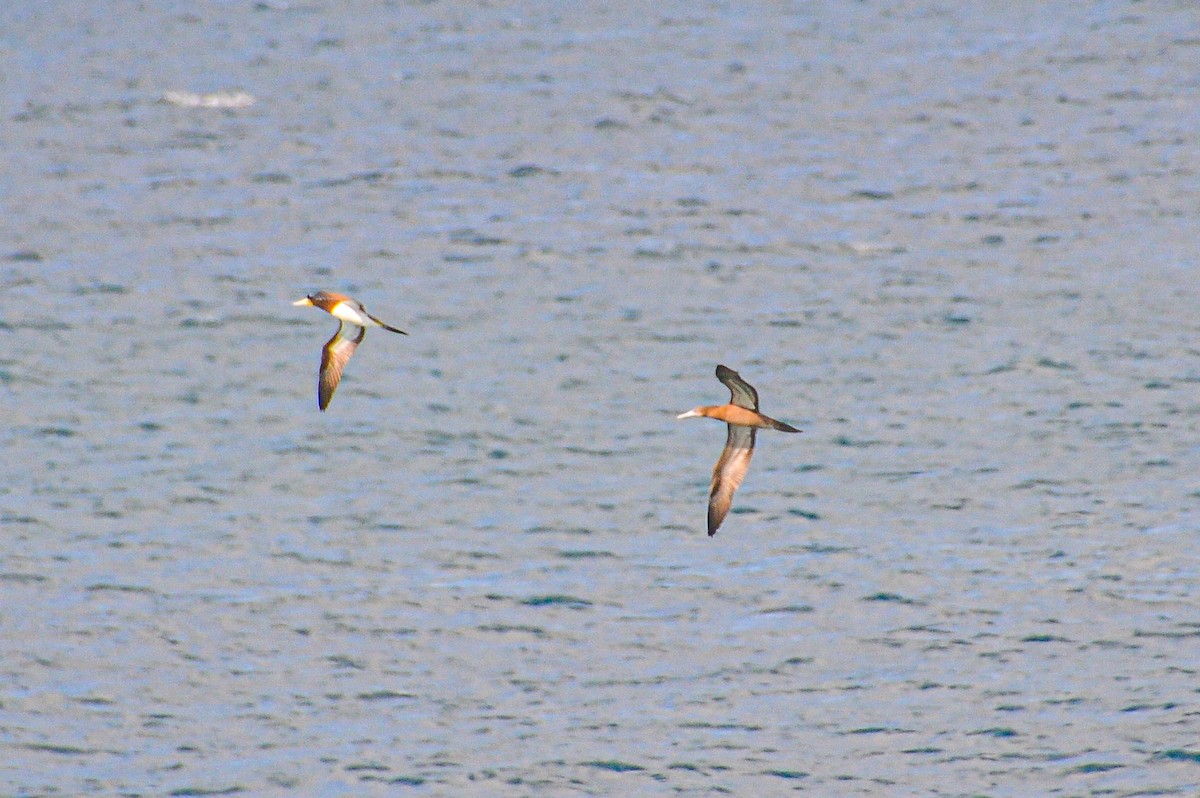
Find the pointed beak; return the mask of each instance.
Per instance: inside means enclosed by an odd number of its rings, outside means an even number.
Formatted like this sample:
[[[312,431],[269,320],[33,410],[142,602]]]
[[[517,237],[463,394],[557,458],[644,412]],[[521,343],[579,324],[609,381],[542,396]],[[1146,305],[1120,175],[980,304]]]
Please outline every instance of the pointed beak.
[[[305,297],[292,303],[293,306],[310,306],[314,303],[307,297]]]
[[[686,412],[676,416],[677,419],[683,419],[700,416],[701,415],[694,410],[690,410]]]

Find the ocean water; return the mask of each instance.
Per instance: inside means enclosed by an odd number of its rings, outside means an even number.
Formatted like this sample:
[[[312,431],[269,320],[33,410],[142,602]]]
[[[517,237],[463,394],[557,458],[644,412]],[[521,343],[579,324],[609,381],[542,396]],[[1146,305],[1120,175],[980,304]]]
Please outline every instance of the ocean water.
[[[1200,279],[1200,43],[1189,3],[1013,4],[1005,10],[911,2],[855,4],[314,2],[11,4],[0,9],[0,397],[0,795],[483,795],[1192,796],[1200,792],[1200,557]],[[726,363],[758,388],[764,412],[804,429],[798,437],[764,432],[734,509],[715,539],[704,535],[706,489],[725,429],[673,415],[727,398],[715,364]],[[350,293],[410,337],[369,330],[326,414],[315,408],[320,348],[337,324],[290,301],[322,287]]]

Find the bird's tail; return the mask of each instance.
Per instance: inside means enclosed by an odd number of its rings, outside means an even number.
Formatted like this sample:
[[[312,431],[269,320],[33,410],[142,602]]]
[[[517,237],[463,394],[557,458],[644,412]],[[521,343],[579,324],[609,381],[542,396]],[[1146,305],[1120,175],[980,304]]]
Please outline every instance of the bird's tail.
[[[763,416],[763,418],[768,424],[771,429],[773,429],[784,432],[795,433],[800,433],[801,430],[785,423],[769,417]]]
[[[367,314],[367,316],[379,326],[389,331],[400,334],[409,335],[404,331],[393,327],[385,323],[373,315]]]

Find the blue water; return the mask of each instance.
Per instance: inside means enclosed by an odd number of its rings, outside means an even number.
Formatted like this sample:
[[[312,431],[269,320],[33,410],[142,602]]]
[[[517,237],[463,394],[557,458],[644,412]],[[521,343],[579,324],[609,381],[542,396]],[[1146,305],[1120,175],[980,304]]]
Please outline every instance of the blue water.
[[[363,5],[269,2],[0,9],[0,252],[3,421],[0,425],[0,793],[7,795],[701,795],[1195,795],[1200,788],[1200,729],[1195,707],[1200,469],[1195,244],[1200,239],[1195,14],[1168,4],[1018,5],[1006,11],[899,3],[880,5]],[[762,433],[750,472],[719,535],[705,537],[705,494],[725,429],[673,415],[726,398],[715,364],[731,365],[759,389],[764,411],[805,430],[799,437]],[[349,292],[410,337],[369,330],[326,415],[316,410],[318,352],[336,324],[289,302],[320,287]]]

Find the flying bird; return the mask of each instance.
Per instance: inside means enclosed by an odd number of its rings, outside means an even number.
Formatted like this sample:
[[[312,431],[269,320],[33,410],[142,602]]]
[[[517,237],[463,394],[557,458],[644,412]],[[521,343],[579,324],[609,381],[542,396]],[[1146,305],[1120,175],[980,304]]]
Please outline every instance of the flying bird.
[[[322,412],[326,410],[338,385],[345,365],[364,338],[366,327],[380,327],[395,333],[407,335],[407,333],[389,325],[368,313],[360,302],[345,295],[329,291],[319,291],[294,302],[293,306],[314,306],[329,313],[340,321],[339,328],[333,336],[323,347],[318,386],[318,405]]]
[[[726,445],[713,470],[707,517],[708,535],[713,536],[729,512],[733,495],[742,482],[749,466],[755,443],[757,429],[772,429],[797,434],[800,430],[758,412],[759,403],[757,391],[734,371],[723,365],[717,365],[715,374],[717,378],[731,390],[730,403],[718,406],[701,406],[681,414],[677,418],[707,417],[725,421],[728,429]]]

